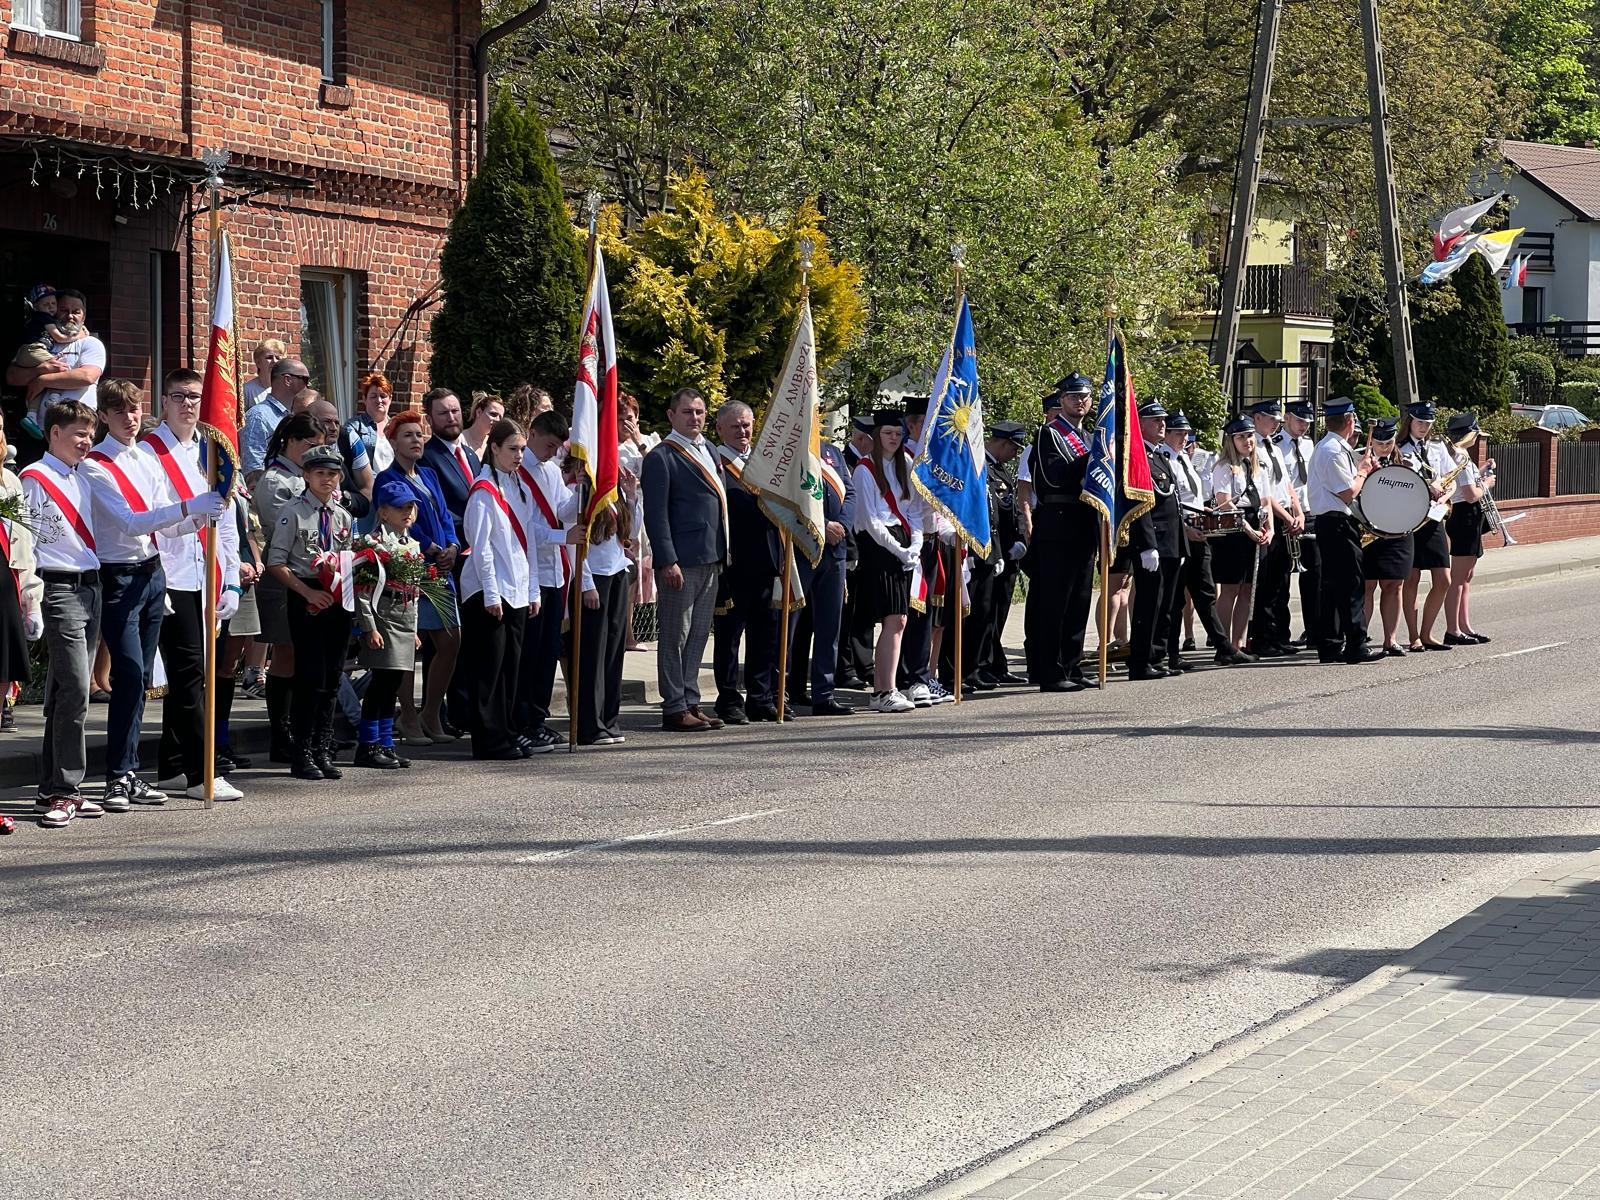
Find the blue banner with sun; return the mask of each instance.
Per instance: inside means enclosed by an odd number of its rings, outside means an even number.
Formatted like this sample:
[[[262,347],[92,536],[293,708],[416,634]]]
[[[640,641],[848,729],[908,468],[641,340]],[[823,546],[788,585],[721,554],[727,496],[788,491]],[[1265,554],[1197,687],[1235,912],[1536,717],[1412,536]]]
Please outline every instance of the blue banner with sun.
[[[980,557],[988,556],[992,539],[986,477],[985,431],[976,360],[974,330],[969,306],[964,295],[960,303],[953,335],[936,372],[920,449],[912,471],[913,485],[925,501],[952,523],[958,536]]]

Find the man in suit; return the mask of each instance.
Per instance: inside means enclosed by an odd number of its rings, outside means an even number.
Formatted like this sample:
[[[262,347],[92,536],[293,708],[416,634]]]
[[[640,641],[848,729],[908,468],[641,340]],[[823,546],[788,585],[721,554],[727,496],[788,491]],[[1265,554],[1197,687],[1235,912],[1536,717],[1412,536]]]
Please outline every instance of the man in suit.
[[[1154,508],[1130,528],[1130,548],[1139,549],[1140,569],[1136,576],[1130,637],[1129,679],[1150,680],[1181,673],[1181,664],[1168,660],[1168,627],[1182,574],[1182,557],[1185,543],[1178,484],[1169,461],[1158,449],[1165,435],[1166,409],[1154,400],[1139,407],[1139,418],[1154,490]]]
[[[809,700],[814,716],[852,715],[856,709],[835,699],[836,665],[843,619],[850,540],[848,534],[853,522],[854,491],[845,453],[830,443],[822,443],[819,453],[822,467],[825,540],[820,561],[814,568],[802,554],[796,554],[796,565],[807,604],[792,617],[793,634],[790,641],[788,693],[798,703],[804,702],[808,673],[811,685]]]
[[[855,535],[850,521],[846,521],[845,580],[846,592],[841,618],[841,634],[834,683],[839,687],[866,687],[872,678],[875,643],[874,638],[875,623],[865,614],[858,613],[853,601],[855,573],[858,559]],[[873,427],[870,414],[852,419],[849,439],[842,453],[846,480],[853,494],[853,472],[872,447]]]
[[[712,625],[719,578],[729,550],[727,499],[716,454],[702,435],[706,418],[705,398],[692,387],[676,392],[668,406],[669,435],[644,458],[641,468],[645,523],[652,548],[658,591],[658,683],[663,705],[663,729],[689,733],[722,727],[723,721],[701,712],[698,682],[704,647]]]
[[[451,513],[459,545],[467,546],[462,523],[468,493],[481,468],[479,457],[462,441],[463,417],[460,401],[453,392],[443,387],[431,389],[423,398],[423,411],[430,424],[431,434],[423,449],[421,463],[433,470],[439,479],[447,509]]]

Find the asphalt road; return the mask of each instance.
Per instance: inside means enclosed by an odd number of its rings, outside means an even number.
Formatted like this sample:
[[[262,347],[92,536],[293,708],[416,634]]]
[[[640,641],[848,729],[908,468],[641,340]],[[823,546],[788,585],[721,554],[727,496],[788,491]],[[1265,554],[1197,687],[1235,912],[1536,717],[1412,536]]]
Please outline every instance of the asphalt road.
[[[376,1197],[827,1200],[904,1195],[1367,972],[1533,869],[1600,843],[1594,772],[1594,619],[1600,581],[1587,578],[1489,591],[1476,606],[1493,645],[1360,668],[1269,664],[1073,696],[1005,695],[926,713],[665,737],[638,711],[627,747],[510,765],[447,760],[313,790],[261,776],[242,805],[143,811],[0,841],[0,971],[9,1029],[0,1063],[5,1112],[0,1194],[7,1197]]]

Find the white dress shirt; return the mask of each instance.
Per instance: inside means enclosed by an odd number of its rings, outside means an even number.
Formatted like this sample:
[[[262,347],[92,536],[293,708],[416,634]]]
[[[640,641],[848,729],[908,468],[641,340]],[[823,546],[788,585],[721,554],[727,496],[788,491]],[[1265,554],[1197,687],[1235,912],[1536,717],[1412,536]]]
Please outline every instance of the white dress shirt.
[[[1190,508],[1202,508],[1205,502],[1205,487],[1200,472],[1185,453],[1163,444],[1158,447],[1158,452],[1168,460],[1173,475],[1177,482],[1178,499],[1181,505]]]
[[[1257,433],[1255,439],[1258,464],[1257,481],[1263,496],[1275,500],[1287,511],[1291,508],[1294,497],[1294,481],[1276,444],[1271,440]]]
[[[48,451],[39,461],[20,472],[21,486],[35,532],[34,540],[36,565],[39,571],[86,572],[98,570],[99,562],[95,548],[93,508],[90,485],[81,471],[70,467]],[[40,472],[78,514],[88,539],[81,536],[76,525],[48,494],[35,477]]]
[[[194,532],[200,525],[184,515],[181,504],[153,505],[153,498],[164,495],[162,469],[149,453],[136,444],[123,443],[109,435],[99,442],[79,469],[91,487],[98,556],[102,564],[142,565],[158,553],[153,533],[166,529],[178,534]],[[136,512],[115,476],[120,473],[144,507]],[[112,461],[114,471],[94,458],[94,454],[101,454]]]
[[[603,540],[591,543],[586,552],[583,571],[583,591],[594,590],[596,577],[607,577],[626,572],[630,563],[619,538],[613,535]]]
[[[141,447],[141,452],[149,457],[153,465],[152,475],[156,489],[151,496],[152,506],[176,504],[208,490],[209,484],[199,462],[200,439],[197,434],[184,443],[164,421],[146,437],[145,442],[157,441],[167,447],[183,478],[186,495],[175,486],[167,471],[163,456],[150,443]],[[168,588],[175,591],[203,592],[205,584],[205,540],[202,529],[190,523],[157,531],[155,540],[161,555]],[[240,584],[237,522],[226,518],[217,524],[217,561],[221,568],[223,587],[237,588]]]
[[[1357,467],[1355,452],[1340,435],[1329,431],[1318,443],[1310,460],[1308,486],[1308,505],[1313,516],[1335,513],[1349,514],[1352,508],[1337,493],[1350,490],[1355,486]]]
[[[532,527],[528,530],[530,549],[536,559],[536,568],[539,586],[557,588],[570,581],[574,560],[573,550],[566,543],[567,534],[578,518],[579,493],[577,488],[567,484],[554,458],[541,463],[530,449],[523,452],[523,469],[531,486],[536,487],[556,519],[556,526],[551,525],[537,499],[529,495],[534,511]]]
[[[525,542],[539,517],[526,482],[519,475],[507,476],[485,465],[477,481],[489,487],[473,486],[464,509],[463,524],[471,550],[464,562],[461,578],[463,598],[482,594],[484,606],[501,605],[517,609],[529,606],[530,589],[539,585],[533,569],[532,541]],[[503,497],[512,516],[508,516],[489,489]],[[519,538],[512,517],[523,532]]]
[[[890,526],[901,524],[880,489],[872,471],[870,459],[864,459],[855,469],[854,482],[857,502],[854,517],[855,532],[865,533],[910,569],[920,554],[923,537],[920,529],[910,528],[911,543],[903,547],[890,531]],[[910,497],[901,486],[892,466],[886,465],[886,477],[895,501],[906,521],[914,524],[914,518],[906,511]]]
[[[1408,440],[1399,446],[1400,455],[1414,467],[1427,466],[1430,485],[1435,485],[1454,468],[1449,451],[1441,441],[1431,439],[1421,446],[1413,440]],[[1439,500],[1431,505],[1428,514],[1428,520],[1439,521],[1443,520],[1448,510],[1449,500]]]

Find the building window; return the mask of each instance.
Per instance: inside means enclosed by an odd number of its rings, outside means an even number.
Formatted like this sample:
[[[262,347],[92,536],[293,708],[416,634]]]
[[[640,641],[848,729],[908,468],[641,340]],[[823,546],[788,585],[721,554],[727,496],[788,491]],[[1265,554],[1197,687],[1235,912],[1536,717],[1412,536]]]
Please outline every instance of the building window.
[[[356,305],[357,277],[347,272],[306,268],[301,271],[301,355],[310,373],[313,386],[338,409],[341,419],[354,416],[353,376],[356,357]]]
[[[82,27],[81,0],[16,0],[12,22],[14,26],[41,33],[76,39],[81,37]]]
[[[1301,372],[1300,398],[1314,404],[1320,409],[1327,399],[1331,352],[1331,343],[1302,341],[1302,361],[1307,364],[1314,364]]]
[[[1523,287],[1522,292],[1522,323],[1527,326],[1536,326],[1544,321],[1544,289],[1540,287]]]
[[[345,0],[319,0],[320,40],[320,64],[321,78],[324,83],[343,84],[347,73],[345,38]]]

